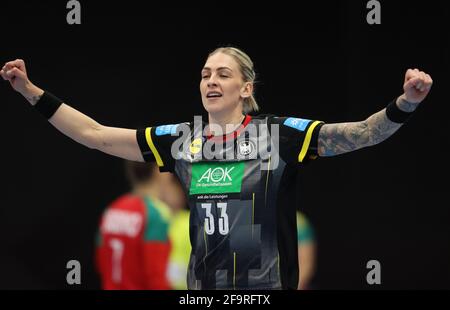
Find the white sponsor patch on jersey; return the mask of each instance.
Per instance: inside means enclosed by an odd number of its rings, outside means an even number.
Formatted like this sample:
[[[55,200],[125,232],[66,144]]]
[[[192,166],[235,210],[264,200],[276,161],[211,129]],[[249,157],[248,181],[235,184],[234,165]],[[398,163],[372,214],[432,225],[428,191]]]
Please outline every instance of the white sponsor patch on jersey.
[[[102,233],[107,233],[111,234],[122,235],[130,237],[136,237],[140,231],[142,227],[143,223],[143,219],[140,213],[122,210],[110,210],[106,212],[101,229]]]

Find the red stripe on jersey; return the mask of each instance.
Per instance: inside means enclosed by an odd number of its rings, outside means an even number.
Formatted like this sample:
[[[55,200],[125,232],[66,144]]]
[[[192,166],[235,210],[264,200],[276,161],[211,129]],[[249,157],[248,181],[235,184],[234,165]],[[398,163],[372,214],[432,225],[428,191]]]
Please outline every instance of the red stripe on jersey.
[[[225,142],[229,140],[234,139],[239,136],[244,129],[250,122],[252,118],[250,115],[246,115],[243,121],[239,127],[234,131],[226,135],[217,136],[211,135],[207,135],[207,139],[209,140],[216,141],[221,141],[219,140],[225,141]]]

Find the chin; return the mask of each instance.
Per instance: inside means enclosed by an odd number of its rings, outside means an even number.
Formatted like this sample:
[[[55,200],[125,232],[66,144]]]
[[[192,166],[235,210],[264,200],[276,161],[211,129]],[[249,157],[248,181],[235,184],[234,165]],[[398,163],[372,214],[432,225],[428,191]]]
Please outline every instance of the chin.
[[[208,113],[220,113],[224,111],[225,109],[225,108],[222,104],[218,103],[209,103],[207,102],[203,104],[203,105],[205,109]]]

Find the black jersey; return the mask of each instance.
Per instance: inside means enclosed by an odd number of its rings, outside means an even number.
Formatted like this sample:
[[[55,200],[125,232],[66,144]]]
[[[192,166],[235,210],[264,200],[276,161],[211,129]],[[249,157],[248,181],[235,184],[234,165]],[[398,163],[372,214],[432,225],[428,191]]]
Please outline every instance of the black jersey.
[[[205,123],[193,124],[187,123],[146,128],[137,131],[137,138],[145,161],[156,160],[161,170],[175,173],[180,180],[188,197],[190,209],[190,237],[192,248],[188,272],[188,289],[296,289],[298,282],[296,215],[294,184],[298,165],[317,155],[317,140],[321,122],[297,118],[268,115],[252,116],[247,115],[239,128],[229,135],[209,137],[204,132]]]

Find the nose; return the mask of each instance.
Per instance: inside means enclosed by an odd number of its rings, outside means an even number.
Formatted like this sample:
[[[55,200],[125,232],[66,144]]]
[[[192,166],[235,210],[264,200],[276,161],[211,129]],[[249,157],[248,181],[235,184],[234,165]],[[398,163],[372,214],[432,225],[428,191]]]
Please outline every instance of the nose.
[[[218,84],[214,81],[208,81],[207,86],[210,87],[216,87],[217,85]]]
[[[211,75],[211,76],[208,81],[207,83],[207,87],[213,87],[217,86],[216,78],[215,75]]]

